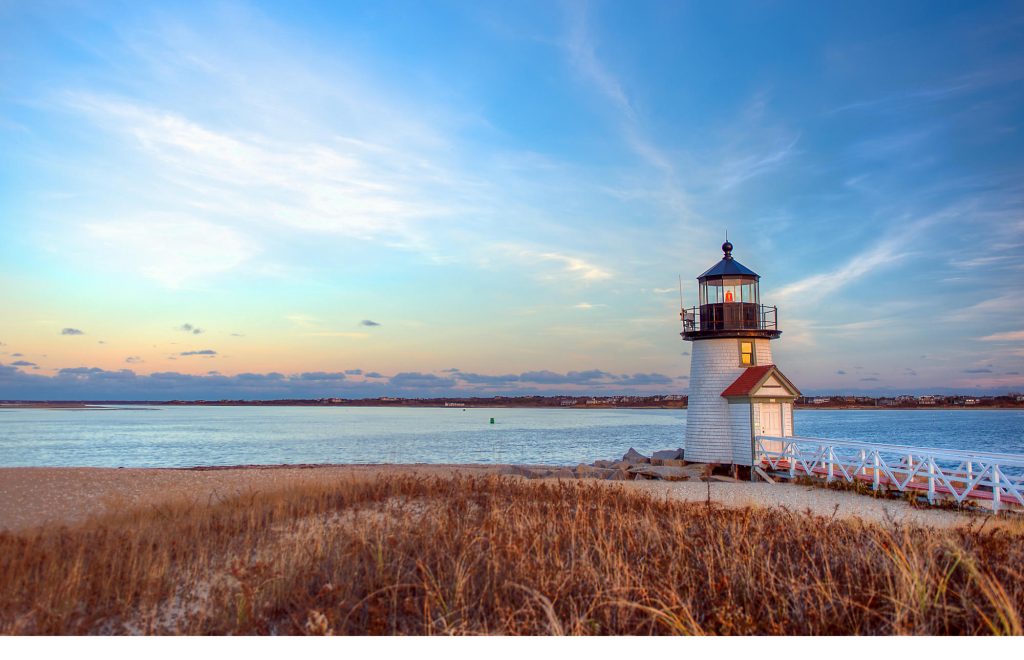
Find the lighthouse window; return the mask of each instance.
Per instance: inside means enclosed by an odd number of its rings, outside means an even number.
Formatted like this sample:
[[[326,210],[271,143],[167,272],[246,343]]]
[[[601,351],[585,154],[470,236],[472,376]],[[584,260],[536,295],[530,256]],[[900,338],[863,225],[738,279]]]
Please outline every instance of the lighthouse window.
[[[754,347],[753,342],[747,341],[739,341],[740,349],[740,360],[741,366],[752,366],[755,364],[754,359]]]

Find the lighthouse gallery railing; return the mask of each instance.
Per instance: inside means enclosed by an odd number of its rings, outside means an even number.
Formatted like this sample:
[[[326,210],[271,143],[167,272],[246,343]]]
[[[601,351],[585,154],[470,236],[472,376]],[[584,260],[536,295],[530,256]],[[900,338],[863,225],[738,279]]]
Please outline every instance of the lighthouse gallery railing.
[[[806,476],[822,478],[829,482],[840,479],[850,483],[857,482],[871,483],[874,490],[894,489],[900,492],[925,492],[930,502],[943,497],[952,497],[959,505],[969,499],[976,501],[989,501],[994,512],[1006,504],[1024,507],[1024,456],[1020,455],[918,447],[816,438],[756,436],[754,463],[775,472],[788,473],[789,477]]]
[[[684,332],[716,330],[778,330],[778,313],[777,306],[771,306],[754,303],[737,302],[735,303],[713,303],[681,309],[681,316]]]

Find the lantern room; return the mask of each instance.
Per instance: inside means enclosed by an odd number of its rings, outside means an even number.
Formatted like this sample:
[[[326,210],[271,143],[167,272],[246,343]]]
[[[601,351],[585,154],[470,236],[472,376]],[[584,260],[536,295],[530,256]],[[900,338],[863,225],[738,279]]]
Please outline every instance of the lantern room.
[[[776,308],[760,305],[759,275],[736,261],[732,255],[733,245],[727,241],[722,246],[724,258],[698,277],[699,306],[683,310],[683,337],[688,340],[714,337],[731,336],[776,338],[782,333],[777,329]]]

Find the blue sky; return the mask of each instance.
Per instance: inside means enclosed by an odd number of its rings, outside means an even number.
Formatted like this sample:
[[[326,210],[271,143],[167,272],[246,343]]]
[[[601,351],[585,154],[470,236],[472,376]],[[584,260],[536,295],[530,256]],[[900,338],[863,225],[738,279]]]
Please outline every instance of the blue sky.
[[[805,392],[1024,390],[1024,308],[1019,301],[1024,257],[1024,12],[1019,3],[482,3],[217,3],[202,5],[134,3],[4,3],[0,7],[0,398],[147,396],[425,395],[536,392],[686,392],[690,347],[679,339],[677,275],[687,304],[693,304],[696,276],[716,261],[727,229],[739,260],[762,275],[762,301],[778,305],[783,337],[773,345],[775,360]]]

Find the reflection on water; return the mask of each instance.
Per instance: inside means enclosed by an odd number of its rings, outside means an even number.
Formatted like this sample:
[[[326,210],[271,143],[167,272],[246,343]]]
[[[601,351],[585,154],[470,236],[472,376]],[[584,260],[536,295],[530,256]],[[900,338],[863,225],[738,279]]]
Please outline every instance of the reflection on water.
[[[631,446],[644,453],[683,445],[686,411],[672,410],[460,409],[454,408],[186,407],[137,410],[0,410],[0,466],[77,466],[174,467],[204,465],[327,463],[532,463],[570,464],[620,456]],[[943,447],[1024,453],[1024,411],[806,411],[795,412],[798,435]]]

